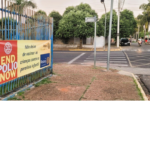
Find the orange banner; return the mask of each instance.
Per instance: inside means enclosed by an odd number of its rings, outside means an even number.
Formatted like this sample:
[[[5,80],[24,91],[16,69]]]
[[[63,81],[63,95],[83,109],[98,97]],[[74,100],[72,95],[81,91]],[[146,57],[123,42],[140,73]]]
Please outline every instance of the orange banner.
[[[43,68],[47,67],[51,65],[51,41],[47,40],[39,41],[30,40],[24,41],[25,40],[21,40],[17,41],[0,41],[0,84],[5,83],[12,80],[23,76],[39,70]]]

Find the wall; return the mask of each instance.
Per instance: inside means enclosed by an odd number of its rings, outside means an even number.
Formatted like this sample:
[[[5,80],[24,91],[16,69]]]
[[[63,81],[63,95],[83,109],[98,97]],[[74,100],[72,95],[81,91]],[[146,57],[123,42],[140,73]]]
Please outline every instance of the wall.
[[[97,35],[96,40],[96,46],[97,48],[101,48],[104,47],[104,37],[103,36],[99,37]],[[95,39],[94,38],[94,40],[95,40]],[[93,44],[94,46],[94,43]]]

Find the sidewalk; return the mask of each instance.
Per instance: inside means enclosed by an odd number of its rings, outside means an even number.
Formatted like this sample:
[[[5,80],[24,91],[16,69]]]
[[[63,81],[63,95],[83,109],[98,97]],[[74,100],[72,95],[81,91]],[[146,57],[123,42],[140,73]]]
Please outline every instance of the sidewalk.
[[[18,96],[12,99],[16,100],[20,99],[25,100],[74,100],[78,101],[80,100],[84,101],[91,100],[97,100],[95,101],[102,100],[141,100],[143,99],[132,77],[119,74],[117,70],[111,70],[108,72],[103,68],[98,67],[95,70],[93,66],[66,65],[60,64],[55,64],[54,67],[54,76],[45,80],[44,80],[34,86],[36,87],[32,89],[22,93],[18,93]]]
[[[93,46],[88,46],[84,47],[84,45],[82,49],[75,48],[74,46],[74,48],[70,47],[71,48],[67,47],[61,47],[63,48],[58,47],[54,47],[54,51],[60,50],[58,51],[62,50],[73,51],[94,51],[94,50]],[[117,46],[113,45],[111,45],[111,51],[120,51],[123,49],[121,47],[117,48]],[[97,51],[107,51],[108,50],[108,46],[106,46],[104,50],[104,48],[96,48]]]

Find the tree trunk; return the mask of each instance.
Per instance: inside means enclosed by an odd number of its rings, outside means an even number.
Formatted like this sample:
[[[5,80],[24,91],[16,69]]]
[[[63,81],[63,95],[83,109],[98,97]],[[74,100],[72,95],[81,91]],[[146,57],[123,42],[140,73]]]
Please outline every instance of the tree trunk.
[[[82,49],[82,46],[83,40],[84,39],[80,38],[80,43],[79,48]]]

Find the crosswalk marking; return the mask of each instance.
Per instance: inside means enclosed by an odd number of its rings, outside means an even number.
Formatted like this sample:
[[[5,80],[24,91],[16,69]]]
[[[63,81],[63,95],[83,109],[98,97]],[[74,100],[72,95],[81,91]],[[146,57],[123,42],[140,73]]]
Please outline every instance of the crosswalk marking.
[[[126,58],[126,57],[123,52],[118,53],[117,51],[117,53],[113,52],[112,54],[111,52],[110,59],[110,65],[123,66],[128,66],[128,62]],[[107,63],[107,58],[108,60],[107,56],[107,52],[100,52],[102,53],[97,53],[96,59],[97,63],[103,63],[103,65],[106,65]],[[86,64],[94,62],[94,54],[92,54],[84,60],[83,59],[83,63],[80,64]]]

